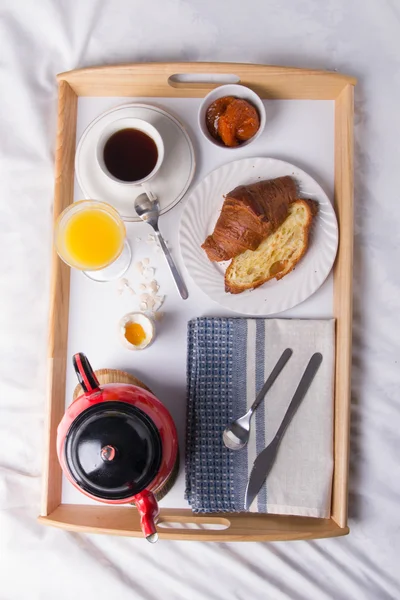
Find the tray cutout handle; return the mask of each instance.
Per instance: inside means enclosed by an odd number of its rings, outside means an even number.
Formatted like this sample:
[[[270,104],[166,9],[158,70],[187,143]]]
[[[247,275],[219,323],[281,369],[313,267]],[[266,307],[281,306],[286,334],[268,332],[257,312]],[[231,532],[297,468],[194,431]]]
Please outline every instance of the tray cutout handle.
[[[195,516],[194,518],[187,517],[181,518],[178,520],[160,518],[156,526],[162,529],[185,530],[196,530],[213,531],[228,530],[231,524],[228,518],[221,518],[215,519],[214,517],[212,522],[206,517]]]
[[[178,88],[208,89],[217,87],[221,85],[232,84],[240,84],[240,79],[237,75],[226,73],[178,73],[171,75],[168,79],[168,83],[171,87]]]

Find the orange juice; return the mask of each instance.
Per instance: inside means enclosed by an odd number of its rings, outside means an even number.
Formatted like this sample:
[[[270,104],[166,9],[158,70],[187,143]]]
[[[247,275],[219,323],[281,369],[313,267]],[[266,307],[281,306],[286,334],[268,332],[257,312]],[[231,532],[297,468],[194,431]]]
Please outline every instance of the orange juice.
[[[68,264],[82,270],[98,270],[110,265],[120,254],[123,248],[125,236],[125,227],[117,212],[107,205],[99,203],[82,201],[82,203],[76,203],[64,219],[58,230],[57,245],[59,253]]]

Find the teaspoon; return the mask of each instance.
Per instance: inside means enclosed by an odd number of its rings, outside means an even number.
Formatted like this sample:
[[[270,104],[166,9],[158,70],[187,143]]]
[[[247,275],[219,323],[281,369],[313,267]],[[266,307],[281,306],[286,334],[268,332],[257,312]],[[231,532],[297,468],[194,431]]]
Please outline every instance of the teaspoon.
[[[157,237],[171,272],[179,293],[183,299],[188,299],[188,292],[185,284],[177,269],[169,250],[158,228],[159,208],[158,200],[150,200],[147,194],[143,193],[137,197],[134,204],[137,215],[145,222],[149,224],[153,229]]]

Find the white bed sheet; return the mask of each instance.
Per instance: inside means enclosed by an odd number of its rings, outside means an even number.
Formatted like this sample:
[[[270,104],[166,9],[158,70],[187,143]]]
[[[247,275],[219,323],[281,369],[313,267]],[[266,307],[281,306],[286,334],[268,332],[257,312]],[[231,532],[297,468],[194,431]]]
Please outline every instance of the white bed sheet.
[[[241,598],[400,598],[398,508],[400,501],[399,333],[400,288],[398,231],[399,225],[397,174],[399,163],[399,47],[400,7],[395,1],[347,0],[240,1],[182,0],[113,0],[60,1],[0,0],[0,12],[0,520],[0,599],[120,598],[168,599]],[[135,539],[67,533],[37,524],[42,458],[51,227],[57,89],[55,73],[87,65],[151,60],[187,60],[244,61],[334,69],[360,77],[356,92],[356,187],[352,444],[350,488],[350,537],[308,542],[239,544],[160,541],[155,547]]]

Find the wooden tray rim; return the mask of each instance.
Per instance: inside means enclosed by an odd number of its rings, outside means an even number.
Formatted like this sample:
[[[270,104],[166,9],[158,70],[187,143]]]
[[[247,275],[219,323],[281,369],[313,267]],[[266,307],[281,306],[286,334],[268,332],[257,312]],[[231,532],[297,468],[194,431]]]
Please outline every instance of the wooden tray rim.
[[[159,528],[160,538],[211,541],[251,541],[308,539],[346,535],[349,531],[347,523],[351,362],[353,231],[353,111],[355,78],[334,72],[254,64],[228,63],[180,63],[141,63],[85,68],[62,73],[57,76],[59,88],[57,140],[55,170],[54,219],[73,200],[77,105],[77,96],[120,96],[201,97],[220,84],[206,82],[182,83],[171,80],[173,74],[185,73],[200,74],[207,73],[236,75],[242,84],[249,86],[263,98],[290,99],[326,99],[335,101],[335,184],[334,199],[340,230],[339,249],[334,268],[334,313],[336,324],[335,421],[334,428],[334,471],[331,519],[323,519],[280,515],[236,514],[197,515],[186,509],[161,509],[160,523],[194,524],[200,527],[214,525],[227,527],[219,530],[201,529]],[[74,505],[61,503],[62,477],[56,454],[56,430],[65,408],[65,391],[69,305],[69,267],[60,261],[53,249],[52,265],[48,357],[48,389],[46,439],[46,450],[44,460],[43,492],[40,522],[69,530],[142,537],[137,510],[129,507]]]

